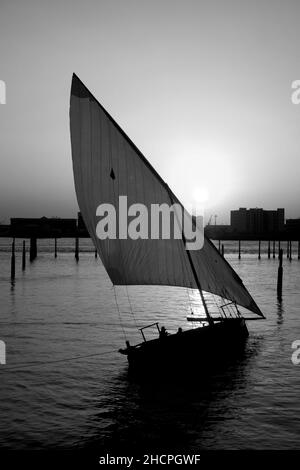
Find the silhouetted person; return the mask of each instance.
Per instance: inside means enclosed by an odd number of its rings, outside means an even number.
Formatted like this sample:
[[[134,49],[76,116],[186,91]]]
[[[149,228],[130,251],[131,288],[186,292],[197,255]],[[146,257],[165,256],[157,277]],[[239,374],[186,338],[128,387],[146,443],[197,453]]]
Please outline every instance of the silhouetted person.
[[[177,334],[182,334],[183,331],[181,327],[179,327],[177,331]]]
[[[132,351],[134,348],[135,350],[135,348],[131,346],[129,341],[127,339],[126,342],[126,349],[123,348],[119,349],[119,351],[120,353],[126,355],[124,354],[128,355],[128,353]]]
[[[160,330],[160,332],[159,336],[161,339],[166,337],[168,336],[168,332],[167,332],[165,327],[163,325]]]

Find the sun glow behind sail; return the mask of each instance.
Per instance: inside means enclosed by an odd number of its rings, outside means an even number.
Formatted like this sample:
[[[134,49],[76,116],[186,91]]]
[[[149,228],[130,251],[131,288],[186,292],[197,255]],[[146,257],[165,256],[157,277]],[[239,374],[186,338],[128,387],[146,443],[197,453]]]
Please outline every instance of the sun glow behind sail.
[[[119,195],[127,195],[129,205],[137,203],[143,204],[150,210],[151,204],[167,204],[180,203],[175,196],[141,153],[117,124],[77,77],[73,74],[70,108],[70,122],[73,166],[76,192],[79,206],[87,228],[113,284],[118,285],[165,285],[195,288],[200,284],[202,289],[232,301],[262,316],[261,312],[236,273],[207,238],[201,250],[190,251],[190,261],[182,239],[112,239],[100,240],[96,235],[96,227],[97,223],[96,210],[100,203],[111,203],[117,210]],[[197,272],[198,284],[193,272]],[[194,270],[190,269],[192,261]]]

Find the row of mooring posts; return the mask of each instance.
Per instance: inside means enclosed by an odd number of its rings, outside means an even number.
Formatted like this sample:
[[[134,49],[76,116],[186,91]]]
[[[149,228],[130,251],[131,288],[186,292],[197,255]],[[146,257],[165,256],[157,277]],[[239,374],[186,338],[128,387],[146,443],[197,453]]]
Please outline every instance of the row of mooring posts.
[[[15,239],[13,239],[11,251],[11,280],[14,280],[15,278]]]
[[[26,245],[25,240],[23,240],[22,255],[22,271],[25,271],[26,267]]]
[[[35,238],[30,238],[30,260],[31,262],[35,260],[37,256],[37,239]]]
[[[77,236],[75,239],[75,258],[78,263],[79,260],[79,239]],[[94,252],[95,258],[96,259],[97,259],[98,253],[97,254],[97,250],[96,248]]]
[[[268,241],[267,256],[269,260],[271,258],[271,250],[272,252],[272,256],[274,260],[276,257],[276,241],[274,240],[273,239],[272,250],[271,249],[271,242],[270,240]],[[261,240],[259,240],[258,243],[258,258],[260,261],[261,257]],[[278,241],[278,253],[280,253],[280,241]]]
[[[11,250],[11,281],[15,280],[15,267],[16,263],[15,250],[15,240],[14,238],[12,243]],[[36,239],[31,239],[30,242],[30,260],[31,262],[36,258],[37,254],[37,246]],[[26,267],[26,244],[25,240],[23,240],[22,249],[22,271],[25,271]]]
[[[279,256],[278,254],[279,262],[277,277],[277,298],[280,303],[282,300],[282,296],[283,274],[283,252],[280,241],[278,243],[278,248]],[[290,261],[292,258],[292,242],[288,240],[287,245],[288,252],[287,256]],[[219,251],[224,257],[224,244],[221,244],[221,240],[219,240]],[[238,258],[241,259],[241,239],[238,242]],[[261,259],[261,242],[259,239],[258,248],[258,259]],[[268,241],[268,257],[270,260],[271,254],[271,243],[272,242]],[[273,242],[273,259],[276,255],[276,250],[275,239]],[[300,241],[298,241],[298,259],[300,259]]]
[[[16,264],[15,249],[15,239],[13,239],[11,249],[11,280],[14,281],[15,277],[16,270],[15,268]],[[30,262],[32,262],[36,259],[37,255],[37,238],[30,238],[30,242],[29,255]],[[26,243],[23,239],[22,250],[22,271],[25,271],[26,267]],[[75,258],[78,263],[79,259],[79,239],[77,236],[75,239],[75,248],[74,252],[75,254]],[[58,250],[57,240],[55,237],[54,242],[54,257],[57,258]],[[97,259],[98,255],[96,248],[94,253],[95,259]]]
[[[79,239],[77,236],[75,239],[75,258],[78,263],[79,260]]]
[[[272,256],[274,260],[276,257],[276,242],[277,241],[273,240],[272,249],[271,248],[271,242],[269,239],[268,243],[267,252],[267,256],[269,260],[271,257],[271,253],[272,251]],[[287,242],[287,259],[292,260],[292,255],[293,251],[292,242],[293,241],[289,240]],[[224,244],[221,243],[221,240],[218,240],[218,249],[220,253],[221,253],[223,257],[225,252]],[[238,259],[241,259],[242,249],[242,247],[241,240],[238,240]],[[258,240],[258,259],[261,259],[262,254],[261,245],[261,240]],[[298,242],[297,258],[300,260],[300,239]],[[281,246],[281,242],[282,241],[278,240],[278,259],[280,254]]]
[[[287,259],[292,260],[292,252],[293,254],[292,245],[292,241],[287,241]],[[300,258],[300,241],[298,241],[298,261]]]
[[[279,263],[277,279],[277,297],[278,301],[282,302],[282,286],[283,272],[283,268],[282,264],[283,260],[283,251],[281,248],[279,251]]]
[[[267,251],[268,259],[272,258],[271,257],[271,242],[269,239],[268,243],[268,247]],[[272,254],[274,260],[276,256],[276,244],[274,239],[273,241],[273,245]],[[278,250],[280,250],[280,240],[279,243]]]
[[[279,302],[282,302],[283,273],[283,250],[281,247],[281,242],[279,239],[278,244],[278,253],[279,263],[277,277],[277,298]],[[288,239],[287,244],[287,258],[290,262],[292,259],[292,241]],[[221,240],[219,240],[219,251],[224,257],[224,244],[221,243]],[[276,243],[273,239],[273,245],[272,250],[273,258],[277,257],[276,256]],[[238,242],[238,258],[241,259],[241,239]],[[269,260],[271,256],[271,241],[268,241],[268,249],[267,251]],[[261,259],[261,242],[259,239],[258,244],[258,258]],[[300,239],[298,242],[298,260],[300,260]]]

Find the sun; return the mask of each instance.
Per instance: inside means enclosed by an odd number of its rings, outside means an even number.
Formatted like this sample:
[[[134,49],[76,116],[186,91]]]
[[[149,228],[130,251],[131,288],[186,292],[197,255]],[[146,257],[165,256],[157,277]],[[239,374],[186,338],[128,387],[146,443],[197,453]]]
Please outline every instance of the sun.
[[[200,187],[194,187],[192,191],[192,195],[193,201],[196,205],[203,205],[209,201],[209,192],[207,188],[206,187],[202,187],[198,186]]]

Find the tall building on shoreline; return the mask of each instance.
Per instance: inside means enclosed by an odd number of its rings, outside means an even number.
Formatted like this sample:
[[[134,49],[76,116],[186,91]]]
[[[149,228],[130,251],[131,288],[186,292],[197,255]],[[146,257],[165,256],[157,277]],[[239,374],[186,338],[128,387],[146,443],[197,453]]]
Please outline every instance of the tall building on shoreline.
[[[283,208],[279,208],[276,210],[265,210],[261,208],[252,208],[248,209],[244,208],[239,208],[239,210],[231,210],[231,230],[242,233],[249,233],[256,234],[254,233],[277,232],[282,232],[284,229],[284,221],[285,221]]]

